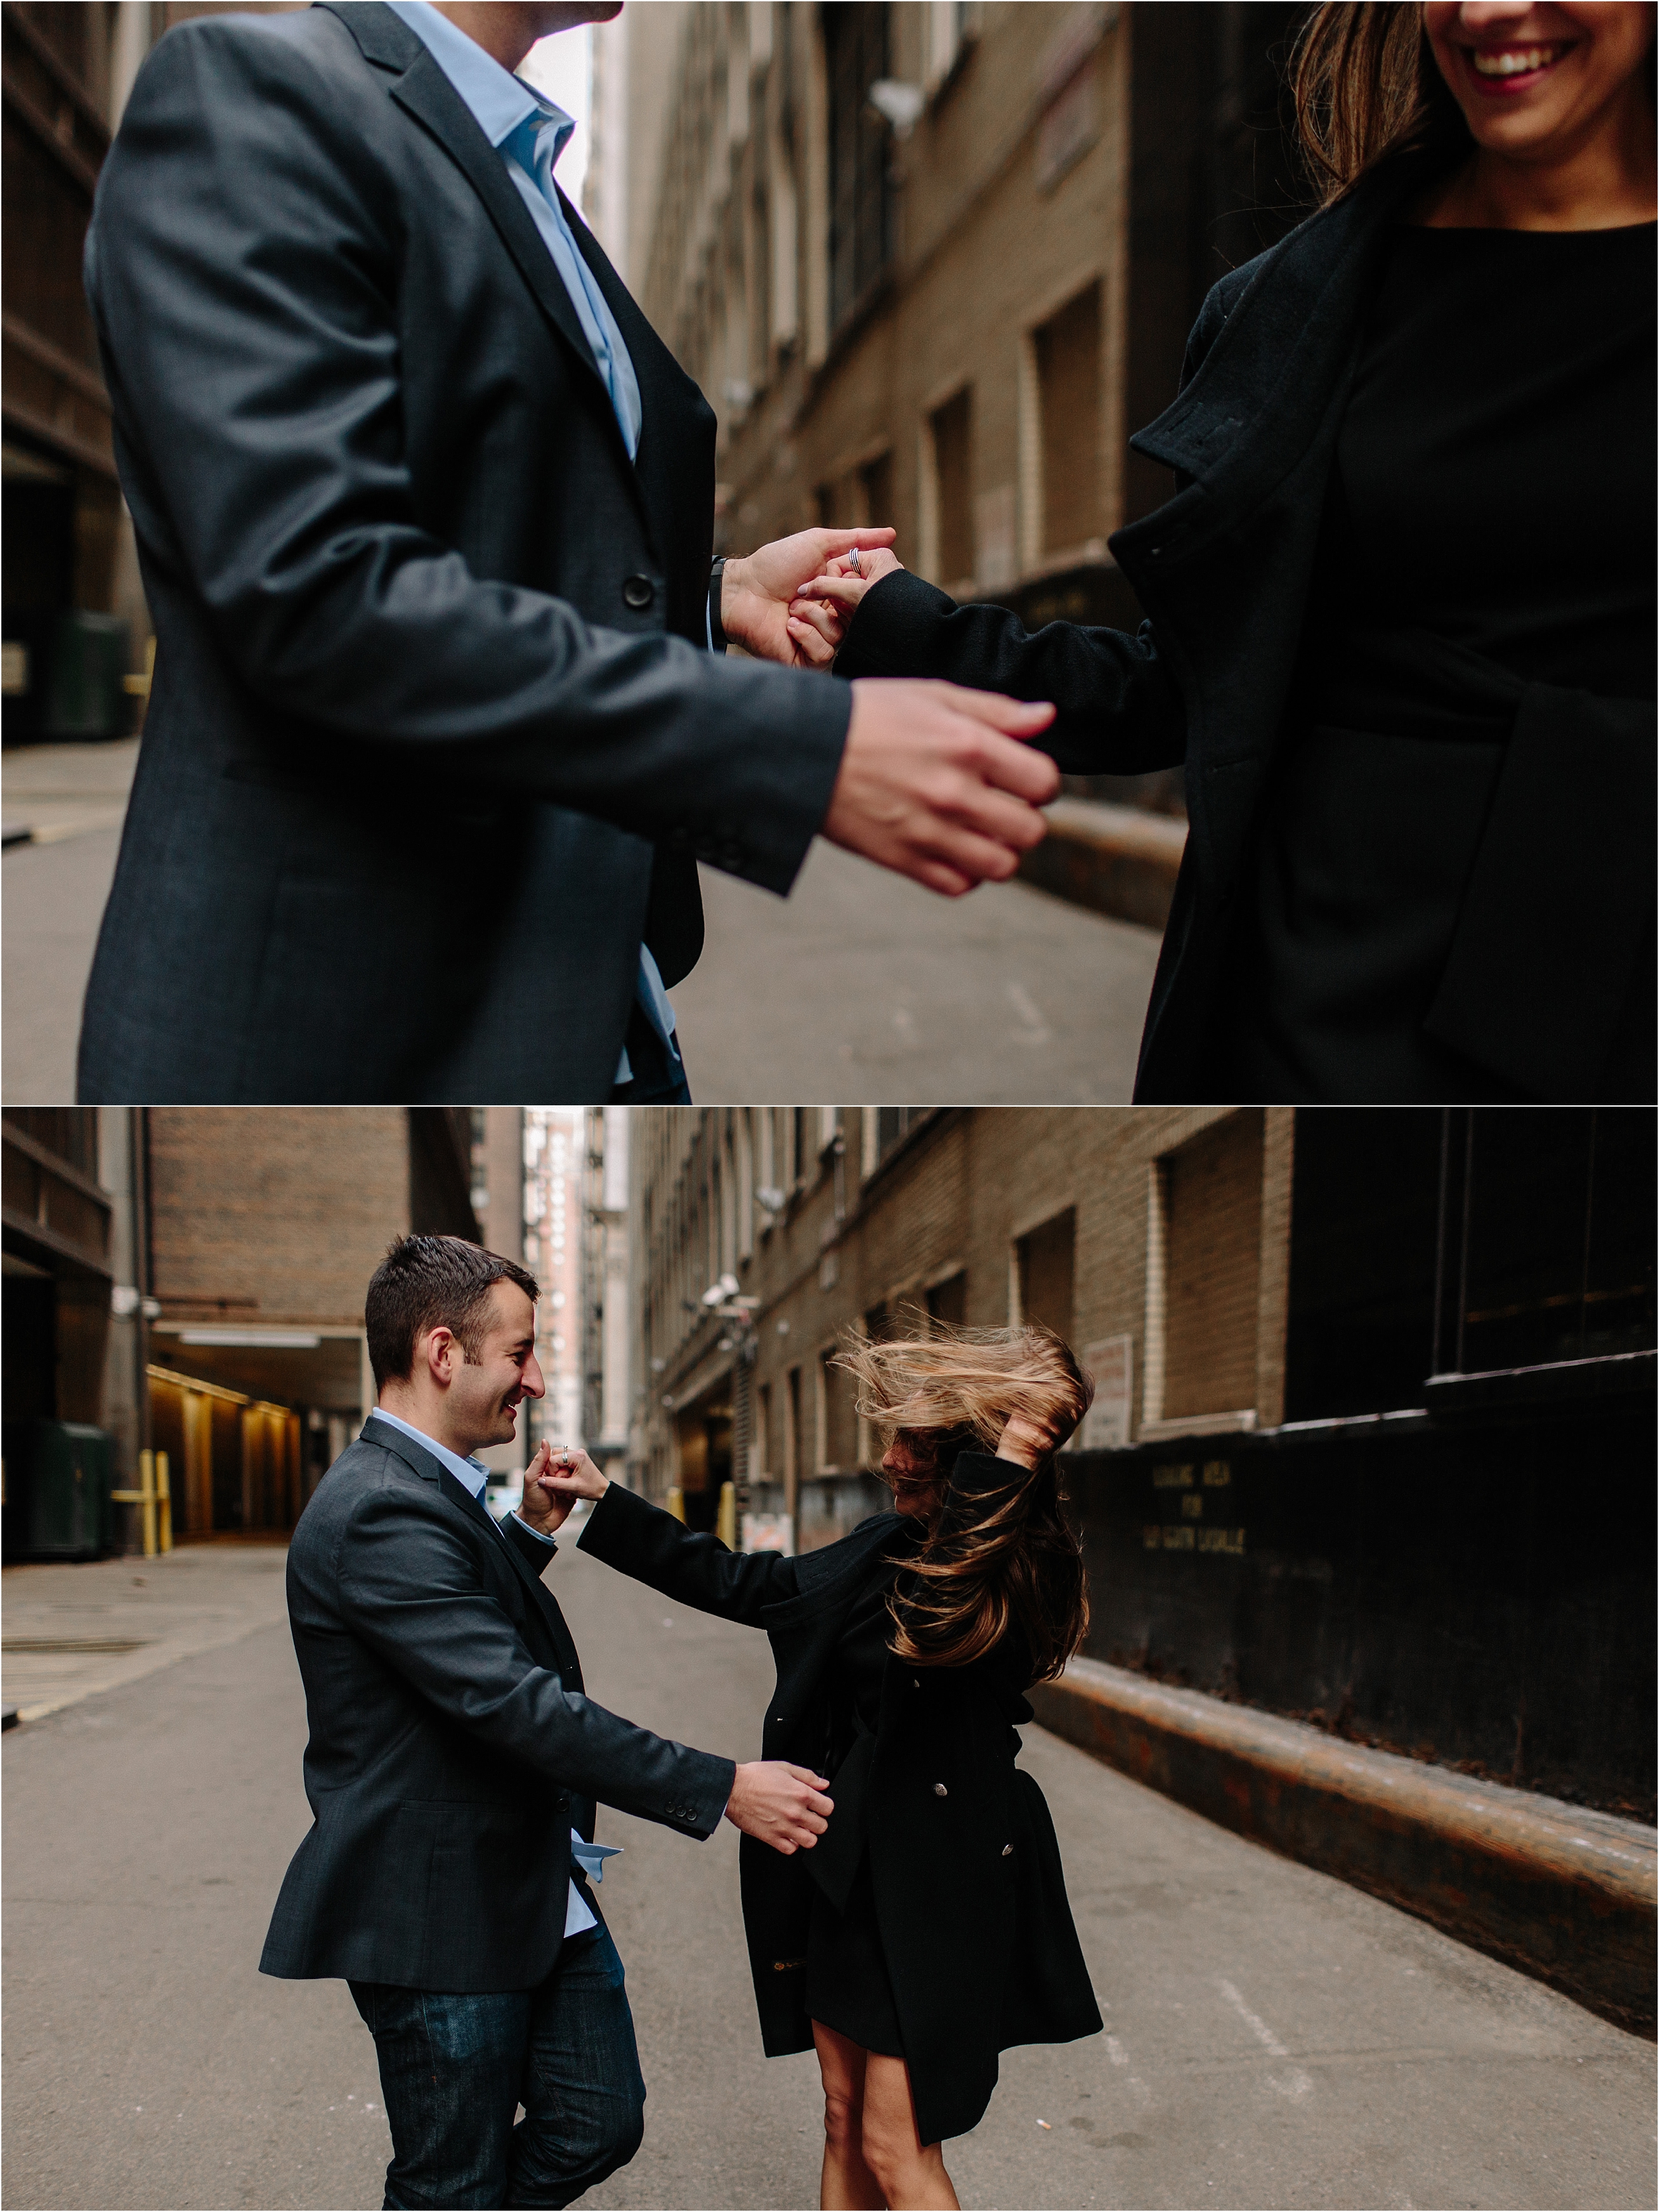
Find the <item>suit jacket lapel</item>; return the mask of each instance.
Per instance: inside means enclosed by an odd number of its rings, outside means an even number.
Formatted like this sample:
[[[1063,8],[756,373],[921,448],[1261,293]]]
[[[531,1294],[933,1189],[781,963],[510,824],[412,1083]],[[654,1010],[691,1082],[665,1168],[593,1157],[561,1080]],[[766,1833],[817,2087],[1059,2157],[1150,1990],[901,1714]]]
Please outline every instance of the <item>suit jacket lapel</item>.
[[[373,1441],[394,1452],[420,1478],[434,1484],[447,1504],[474,1522],[491,1520],[487,1509],[434,1455],[388,1423],[377,1423],[364,1433]],[[513,1543],[500,1529],[484,1532],[484,1540],[502,1552],[529,1593],[559,1652],[574,1651],[574,1644],[561,1612],[526,1563],[520,1558]]]
[[[438,141],[476,190],[534,297],[560,332],[602,404],[604,419],[626,463],[626,449],[611,400],[568,293],[529,211],[506,172],[502,161],[422,42],[380,0],[358,0],[358,5],[331,5],[371,64],[397,71],[390,96]]]

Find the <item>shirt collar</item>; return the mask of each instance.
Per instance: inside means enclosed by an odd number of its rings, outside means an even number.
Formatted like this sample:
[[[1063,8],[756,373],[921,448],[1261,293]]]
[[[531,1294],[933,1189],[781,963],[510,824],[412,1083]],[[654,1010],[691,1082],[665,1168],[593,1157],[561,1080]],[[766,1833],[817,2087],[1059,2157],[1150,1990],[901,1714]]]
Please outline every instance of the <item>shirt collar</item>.
[[[423,1446],[477,1498],[482,1495],[489,1471],[481,1460],[456,1454],[427,1433],[378,1405],[374,1409],[374,1418],[391,1425]]]
[[[419,37],[481,127],[491,145],[499,150],[526,119],[538,116],[556,128],[553,158],[556,162],[574,127],[574,119],[494,59],[480,45],[446,17],[428,0],[387,0],[394,13]]]

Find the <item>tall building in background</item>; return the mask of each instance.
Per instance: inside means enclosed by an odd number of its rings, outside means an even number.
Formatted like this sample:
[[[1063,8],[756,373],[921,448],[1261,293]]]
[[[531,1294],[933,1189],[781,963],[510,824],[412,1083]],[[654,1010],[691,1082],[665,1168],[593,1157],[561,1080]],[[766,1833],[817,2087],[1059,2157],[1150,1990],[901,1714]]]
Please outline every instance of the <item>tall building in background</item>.
[[[1091,1655],[1449,1762],[1650,1819],[1653,1800],[1654,1117],[1651,1112],[836,1108],[636,1111],[630,1127],[636,1486],[661,1501],[676,1489],[688,1524],[714,1527],[722,1483],[732,1481],[753,1540],[827,1543],[884,1504],[874,1437],[835,1358],[850,1334],[1041,1321],[1068,1340],[1097,1379],[1095,1404],[1064,1459],[1091,1567]]]
[[[532,1448],[545,1438],[561,1444],[579,1444],[584,1438],[582,1283],[583,1214],[586,1109],[573,1106],[525,1109],[524,1261],[539,1284],[537,1350],[546,1391],[543,1400],[532,1408],[528,1440]]]
[[[584,1430],[588,1452],[614,1478],[626,1481],[630,1419],[629,1367],[631,1320],[631,1276],[629,1224],[630,1115],[626,1108],[593,1108],[587,1111],[583,1216],[582,1363],[585,1397]]]
[[[626,162],[607,143],[593,173],[594,217],[611,246],[624,238],[628,276],[649,317],[717,410],[720,423],[716,549],[738,551],[811,524],[895,523],[903,560],[957,597],[1007,603],[1028,619],[1139,620],[1133,599],[1105,550],[1109,533],[1170,495],[1169,473],[1129,453],[1127,439],[1174,398],[1188,331],[1210,284],[1284,232],[1301,213],[1295,167],[1280,126],[1277,62],[1304,9],[1284,4],[1007,4],[1007,0],[928,0],[927,4],[758,3],[628,10],[596,38],[596,107],[628,115]]]

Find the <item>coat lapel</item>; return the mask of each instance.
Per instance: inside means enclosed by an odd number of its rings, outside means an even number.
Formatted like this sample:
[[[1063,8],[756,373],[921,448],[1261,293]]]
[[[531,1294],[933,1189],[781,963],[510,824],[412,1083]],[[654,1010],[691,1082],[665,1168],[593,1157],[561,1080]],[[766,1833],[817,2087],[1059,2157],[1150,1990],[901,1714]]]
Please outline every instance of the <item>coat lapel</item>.
[[[1426,179],[1423,161],[1410,159],[1389,164],[1346,198],[1313,216],[1267,255],[1193,378],[1164,415],[1129,440],[1135,450],[1189,477],[1212,495],[1194,514],[1224,507],[1228,520],[1287,474],[1320,430],[1328,402],[1340,395],[1360,337],[1377,253],[1402,204]],[[1137,541],[1158,518],[1153,515],[1119,533],[1121,539]],[[1168,530],[1154,532],[1165,565],[1176,556]],[[1182,534],[1196,544],[1201,526]]]

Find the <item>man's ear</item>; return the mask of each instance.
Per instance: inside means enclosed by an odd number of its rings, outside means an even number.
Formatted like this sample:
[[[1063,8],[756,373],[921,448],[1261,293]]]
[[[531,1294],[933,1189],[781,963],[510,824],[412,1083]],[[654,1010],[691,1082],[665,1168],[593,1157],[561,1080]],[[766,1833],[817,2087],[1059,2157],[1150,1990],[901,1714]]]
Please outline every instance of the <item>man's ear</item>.
[[[460,1347],[452,1330],[444,1325],[440,1325],[422,1337],[416,1354],[424,1363],[430,1378],[441,1388],[447,1388],[461,1359]]]

